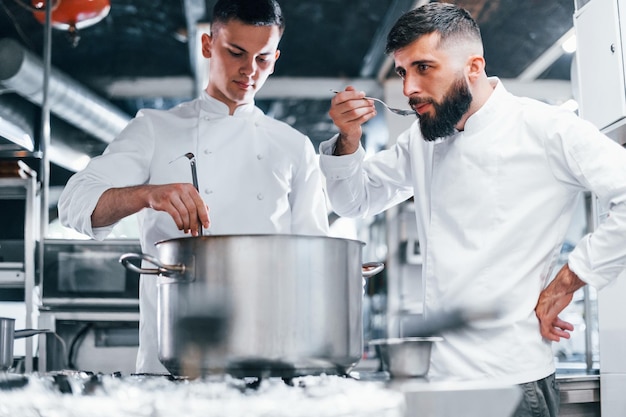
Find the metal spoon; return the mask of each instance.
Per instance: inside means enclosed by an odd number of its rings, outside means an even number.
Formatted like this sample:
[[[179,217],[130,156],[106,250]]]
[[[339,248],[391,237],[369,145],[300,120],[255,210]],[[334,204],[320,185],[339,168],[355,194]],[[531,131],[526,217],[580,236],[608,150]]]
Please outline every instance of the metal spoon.
[[[376,101],[380,103],[386,108],[393,113],[404,116],[410,116],[408,115],[418,116],[418,113],[413,110],[409,110],[394,108],[389,106],[388,104],[381,100],[377,98],[371,97],[367,97],[367,95],[364,99]],[[333,90],[331,88],[331,92],[336,93],[334,94],[339,93],[339,91]]]

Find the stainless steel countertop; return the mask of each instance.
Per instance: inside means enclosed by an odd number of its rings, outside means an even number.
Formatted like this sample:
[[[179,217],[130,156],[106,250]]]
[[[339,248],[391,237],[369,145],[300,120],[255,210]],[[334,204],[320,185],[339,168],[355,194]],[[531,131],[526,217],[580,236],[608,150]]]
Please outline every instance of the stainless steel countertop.
[[[469,382],[436,382],[430,381],[426,378],[398,379],[389,379],[388,374],[376,371],[372,363],[362,365],[353,375],[364,380],[373,380],[384,381],[389,388],[403,392],[407,403],[406,417],[434,417],[462,415],[466,417],[499,417],[511,415],[522,395],[521,390],[518,386],[503,385],[485,381]],[[600,402],[600,377],[596,374],[591,375],[573,373],[557,374],[556,378],[560,385],[561,404],[578,404]],[[490,409],[484,406],[489,403]]]
[[[451,382],[431,381],[426,378],[390,379],[386,372],[368,371],[352,372],[353,377],[368,381],[383,381],[388,389],[404,393],[406,405],[405,417],[445,417],[449,416],[478,417],[501,417],[511,415],[520,401],[522,393],[519,386],[501,384],[490,381],[459,381]]]

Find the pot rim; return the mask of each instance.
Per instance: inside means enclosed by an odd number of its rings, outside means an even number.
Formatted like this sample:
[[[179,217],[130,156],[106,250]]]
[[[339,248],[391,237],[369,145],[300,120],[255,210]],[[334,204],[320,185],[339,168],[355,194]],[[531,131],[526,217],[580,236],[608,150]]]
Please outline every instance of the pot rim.
[[[363,246],[367,244],[360,240],[336,237],[331,236],[317,235],[292,234],[282,233],[271,234],[269,233],[263,233],[261,234],[215,234],[199,236],[186,236],[160,240],[154,243],[155,246],[163,243],[170,242],[185,241],[191,239],[198,239],[205,240],[219,238],[235,238],[239,237],[244,238],[268,238],[270,237],[280,239],[291,239],[295,238],[299,239],[316,240],[335,240],[349,242],[354,242]]]

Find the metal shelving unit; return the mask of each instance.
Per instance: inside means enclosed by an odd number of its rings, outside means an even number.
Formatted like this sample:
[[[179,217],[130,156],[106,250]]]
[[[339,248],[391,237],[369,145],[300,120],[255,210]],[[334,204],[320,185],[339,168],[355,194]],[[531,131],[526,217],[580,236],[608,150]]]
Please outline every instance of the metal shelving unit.
[[[23,293],[26,314],[25,321],[27,328],[33,328],[36,300],[36,256],[37,246],[40,240],[40,231],[39,224],[40,218],[39,195],[38,184],[35,177],[25,176],[25,178],[16,177],[6,178],[0,178],[0,203],[6,207],[13,206],[9,209],[10,214],[2,219],[3,225],[0,229],[0,299],[4,300],[13,301],[16,295]],[[33,368],[33,338],[25,338],[25,372],[31,372]]]

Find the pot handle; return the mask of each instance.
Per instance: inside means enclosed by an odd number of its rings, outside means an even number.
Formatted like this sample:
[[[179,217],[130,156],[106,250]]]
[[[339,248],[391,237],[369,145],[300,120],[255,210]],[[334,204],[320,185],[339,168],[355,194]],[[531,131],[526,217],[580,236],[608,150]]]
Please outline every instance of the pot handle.
[[[362,264],[362,276],[365,278],[369,278],[377,274],[383,270],[385,266],[384,263],[380,262],[369,262]]]
[[[184,274],[186,270],[185,265],[166,265],[160,262],[156,257],[142,253],[139,254],[135,253],[127,253],[120,256],[119,262],[127,269],[140,274],[155,275],[161,275],[166,276]],[[148,261],[159,268],[146,268],[138,267],[130,261],[136,259]]]

